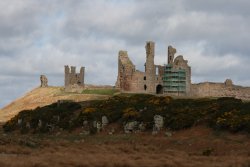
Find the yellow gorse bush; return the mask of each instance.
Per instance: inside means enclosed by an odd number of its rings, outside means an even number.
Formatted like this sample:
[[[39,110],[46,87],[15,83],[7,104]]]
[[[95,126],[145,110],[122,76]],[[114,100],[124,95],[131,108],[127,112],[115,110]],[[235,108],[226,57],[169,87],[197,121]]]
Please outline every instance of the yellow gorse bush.
[[[94,108],[85,108],[84,111],[84,113],[91,113],[96,111],[96,109]]]
[[[126,118],[133,117],[134,118],[139,116],[139,113],[133,108],[128,108],[124,110],[123,113],[123,117]]]

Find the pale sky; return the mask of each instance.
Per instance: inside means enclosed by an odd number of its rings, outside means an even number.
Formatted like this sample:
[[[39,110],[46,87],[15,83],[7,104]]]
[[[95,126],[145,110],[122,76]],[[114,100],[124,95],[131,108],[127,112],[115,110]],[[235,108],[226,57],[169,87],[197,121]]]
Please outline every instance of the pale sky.
[[[167,63],[167,46],[172,44],[177,50],[177,55],[183,55],[192,68],[192,83],[208,81],[215,82],[223,82],[227,78],[231,78],[236,85],[250,86],[249,74],[250,70],[250,17],[250,0],[211,0],[207,1],[199,0],[0,0],[0,7],[0,82],[0,108],[41,84],[39,78],[42,73],[48,77],[49,85],[61,87],[64,83],[64,65],[73,65],[78,67],[77,72],[81,66],[86,66],[86,73],[85,82],[91,84],[115,84],[117,73],[117,56],[119,50],[127,50],[130,57],[139,70],[143,70],[143,65],[145,61],[145,41],[154,41],[156,46],[155,63],[161,65]]]

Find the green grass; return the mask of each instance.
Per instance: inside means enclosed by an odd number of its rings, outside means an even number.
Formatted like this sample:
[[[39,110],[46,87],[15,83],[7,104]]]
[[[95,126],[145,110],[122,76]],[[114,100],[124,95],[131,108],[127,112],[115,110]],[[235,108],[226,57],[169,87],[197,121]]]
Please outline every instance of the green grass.
[[[114,95],[114,94],[119,92],[119,90],[115,89],[85,89],[87,90],[83,90],[82,93],[85,94],[91,94],[106,95]]]

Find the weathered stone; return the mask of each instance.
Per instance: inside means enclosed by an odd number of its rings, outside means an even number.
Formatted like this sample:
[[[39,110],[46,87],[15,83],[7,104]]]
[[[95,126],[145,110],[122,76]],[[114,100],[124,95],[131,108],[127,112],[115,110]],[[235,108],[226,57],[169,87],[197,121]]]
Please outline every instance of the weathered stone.
[[[106,116],[102,116],[102,126],[103,128],[108,125],[109,122],[107,117]]]
[[[86,120],[83,121],[83,126],[87,126],[88,125],[88,121]]]
[[[155,130],[159,131],[160,130],[164,127],[164,118],[163,117],[159,115],[155,115],[154,118],[154,124]]]
[[[166,133],[165,131],[165,136],[168,137],[172,137],[172,133],[167,131]]]
[[[146,128],[144,123],[142,122],[141,122],[138,127],[140,131],[145,131]]]
[[[40,78],[41,83],[40,87],[48,87],[48,80],[46,76],[45,75],[41,75]]]
[[[38,124],[38,128],[41,128],[42,126],[42,120],[39,119]]]
[[[130,121],[132,122],[127,122],[124,127],[124,132],[126,133],[130,133],[134,132],[137,126],[138,126],[138,122],[136,121]]]
[[[108,132],[109,135],[113,135],[115,133],[115,129],[113,128],[112,127],[111,131]]]
[[[190,95],[194,97],[233,97],[244,100],[249,100],[250,98],[250,89],[249,87],[245,87],[234,85],[232,81],[229,79],[228,79],[223,83],[219,83],[207,82],[195,84],[192,84],[191,93]]]
[[[184,70],[186,76],[182,76],[182,81],[185,85],[183,90],[179,91],[179,89],[174,92],[172,91],[176,89],[167,92],[163,90],[163,80],[166,66],[155,65],[154,62],[155,50],[155,46],[154,42],[147,42],[145,47],[146,51],[146,55],[145,72],[137,70],[135,66],[129,58],[127,52],[128,51],[120,51],[118,58],[118,73],[116,85],[116,88],[120,89],[123,92],[146,93],[161,94],[178,95],[188,95],[190,91],[191,85],[191,67],[187,65],[187,61],[183,59],[183,56],[179,56],[174,60],[174,54],[176,53],[176,49],[171,46],[168,47],[168,54],[169,64],[173,69],[173,71],[178,70]],[[183,81],[183,77],[187,81]]]
[[[51,133],[54,129],[54,125],[52,124],[47,124],[47,127]]]
[[[84,132],[83,130],[83,135],[89,135],[90,133],[90,131],[89,130],[85,130]]]
[[[22,122],[22,119],[20,117],[17,122],[18,126],[21,126]]]
[[[80,72],[81,73],[76,73],[76,67],[72,66],[71,67],[70,69],[69,66],[65,66],[65,91],[68,92],[82,92],[82,91],[84,87],[84,77],[85,67],[81,67]]]
[[[230,87],[234,86],[233,85],[233,83],[231,79],[226,79],[225,83],[224,81],[225,85],[225,86]]]
[[[174,56],[176,53],[176,49],[171,46],[168,46],[168,64],[173,64],[174,60]]]
[[[96,124],[96,128],[98,133],[101,131],[102,127],[101,121],[100,123],[99,120]]]

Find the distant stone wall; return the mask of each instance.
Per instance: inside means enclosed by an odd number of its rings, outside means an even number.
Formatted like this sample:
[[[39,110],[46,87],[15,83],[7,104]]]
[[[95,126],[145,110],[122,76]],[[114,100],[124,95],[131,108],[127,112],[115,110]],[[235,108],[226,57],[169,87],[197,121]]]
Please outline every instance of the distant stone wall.
[[[245,87],[234,85],[233,85],[232,81],[228,79],[223,83],[218,83],[206,82],[197,84],[193,84],[191,85],[191,89],[190,96],[197,97],[233,97],[245,100],[250,100],[250,87]]]

